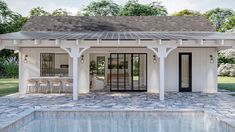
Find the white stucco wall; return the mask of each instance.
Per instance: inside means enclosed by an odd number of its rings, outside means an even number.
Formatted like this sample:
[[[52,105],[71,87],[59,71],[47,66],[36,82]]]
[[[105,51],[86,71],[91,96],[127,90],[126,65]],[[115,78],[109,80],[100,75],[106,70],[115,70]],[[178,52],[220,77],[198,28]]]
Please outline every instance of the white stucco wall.
[[[165,73],[165,90],[168,91],[178,91],[179,81],[179,53],[182,52],[191,52],[192,54],[192,91],[195,92],[205,92],[212,93],[217,91],[217,52],[215,48],[177,48],[171,52],[165,60],[166,61],[165,66],[166,66]],[[210,55],[213,55],[215,63],[210,63]]]
[[[66,53],[65,51],[59,48],[21,48],[19,52],[20,52],[20,56],[19,57],[20,61],[19,65],[19,76],[20,80],[19,85],[19,90],[21,93],[25,93],[26,91],[27,84],[27,80],[33,77],[40,77],[40,53]],[[28,62],[26,63],[24,63],[24,59],[25,55],[28,55]]]
[[[192,92],[199,92],[197,91],[212,93],[217,91],[217,57],[217,52],[215,48],[177,48],[171,52],[165,60],[166,61],[165,66],[165,91],[178,91],[179,83],[178,84],[179,76],[178,74],[179,70],[178,64],[179,58],[178,57],[179,52],[192,52]],[[91,48],[83,53],[85,62],[81,65],[79,59],[79,66],[78,87],[79,87],[78,92],[81,93],[89,93],[89,80],[90,82],[89,73],[89,69],[90,55],[96,53],[99,55],[104,55],[109,56],[109,53],[147,53],[147,63],[148,61],[147,67],[148,71],[147,72],[147,91],[151,93],[159,93],[159,60],[155,63],[153,63],[153,57],[154,53],[150,50],[146,48],[121,48],[117,49],[113,48]],[[59,48],[21,48],[20,51],[20,57],[19,55],[21,61],[20,66],[20,81],[19,88],[20,92],[25,93],[26,89],[26,81],[32,77],[40,77],[40,53],[66,53],[65,51]],[[68,57],[70,65],[69,67],[70,75],[68,76],[72,76],[72,59]],[[24,64],[23,60],[25,55],[28,55],[29,62]],[[215,62],[210,64],[210,59],[209,55],[213,55]],[[94,59],[91,55],[91,60]],[[106,56],[106,62],[108,62],[107,58]],[[106,68],[108,65],[106,63]]]

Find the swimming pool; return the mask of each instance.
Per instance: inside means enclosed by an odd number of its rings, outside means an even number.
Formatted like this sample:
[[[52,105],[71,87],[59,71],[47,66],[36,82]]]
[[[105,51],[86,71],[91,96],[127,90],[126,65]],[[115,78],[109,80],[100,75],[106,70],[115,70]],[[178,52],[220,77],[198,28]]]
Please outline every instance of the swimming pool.
[[[171,111],[121,111],[122,112],[114,111],[101,111],[97,112],[91,111],[36,111],[6,127],[3,131],[22,132],[234,132],[235,130],[233,127],[209,114],[199,111],[190,112],[186,111],[177,112]]]

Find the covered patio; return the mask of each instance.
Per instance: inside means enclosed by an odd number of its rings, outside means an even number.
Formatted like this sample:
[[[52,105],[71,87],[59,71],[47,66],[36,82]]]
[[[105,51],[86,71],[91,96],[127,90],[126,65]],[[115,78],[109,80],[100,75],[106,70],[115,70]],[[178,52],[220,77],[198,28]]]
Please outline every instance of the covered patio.
[[[73,90],[73,99],[78,101],[78,94],[89,93],[89,68],[86,67],[89,66],[89,50],[95,52],[95,49],[103,48],[107,48],[128,49],[128,48],[145,49],[151,51],[154,55],[158,57],[158,62],[155,69],[159,68],[159,86],[153,88],[151,93],[156,93],[159,87],[159,99],[164,101],[165,82],[166,84],[165,77],[165,61],[168,56],[172,51],[176,49],[193,48],[211,48],[215,50],[208,58],[208,60],[212,58],[215,62],[213,69],[216,69],[217,59],[216,55],[218,50],[230,48],[235,48],[235,33],[226,33],[204,32],[51,32],[47,31],[43,32],[31,32],[21,31],[21,32],[5,34],[0,36],[0,49],[12,49],[18,51],[20,60],[20,79],[22,79],[20,82],[20,92],[25,94],[25,83],[28,78],[23,77],[24,70],[21,68],[23,64],[22,64],[26,58],[30,59],[30,56],[21,53],[21,49],[26,48],[59,48],[67,52],[71,58],[72,70],[69,72],[72,72],[72,77],[73,81],[72,86]],[[216,80],[216,70],[214,70],[208,78],[210,80]],[[153,60],[152,54],[147,57]],[[81,59],[86,61],[81,63]],[[158,79],[156,78],[152,78],[153,80]]]

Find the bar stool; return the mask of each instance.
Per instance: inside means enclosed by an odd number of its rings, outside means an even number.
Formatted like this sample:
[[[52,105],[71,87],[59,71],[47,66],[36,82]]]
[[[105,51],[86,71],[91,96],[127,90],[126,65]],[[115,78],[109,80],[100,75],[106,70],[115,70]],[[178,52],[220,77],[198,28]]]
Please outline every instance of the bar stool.
[[[43,79],[41,80],[39,80],[38,87],[39,85],[38,89],[38,93],[39,93],[41,89],[42,92],[44,88],[46,93],[48,92],[48,88],[50,88],[50,86],[47,80]]]
[[[33,79],[29,79],[28,81],[27,79],[27,88],[26,93],[31,93],[32,92],[32,88],[34,93],[35,93],[37,88],[37,81]]]
[[[71,92],[72,92],[73,84],[73,80],[72,79],[69,79],[65,80],[64,84],[65,82],[65,92],[68,92],[66,93]]]
[[[51,88],[51,94],[53,91],[53,89],[58,89],[59,93],[61,93],[62,86],[62,82],[60,80],[56,79],[54,80],[52,80],[51,83],[52,87]]]

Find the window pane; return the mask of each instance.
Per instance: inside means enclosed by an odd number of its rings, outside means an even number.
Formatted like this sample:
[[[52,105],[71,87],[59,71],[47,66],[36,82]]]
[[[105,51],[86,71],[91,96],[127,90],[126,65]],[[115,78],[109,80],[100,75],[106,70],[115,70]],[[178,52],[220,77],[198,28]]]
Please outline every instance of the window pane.
[[[41,67],[40,71],[40,75],[43,76],[68,76],[68,67],[69,69],[68,60],[68,54],[63,54],[47,53],[41,53],[40,58],[41,65],[39,66]]]
[[[100,79],[104,79],[105,73],[105,57],[104,56],[101,56],[97,57],[97,75]]]
[[[55,54],[55,76],[68,76],[69,66],[69,58],[68,54]]]

